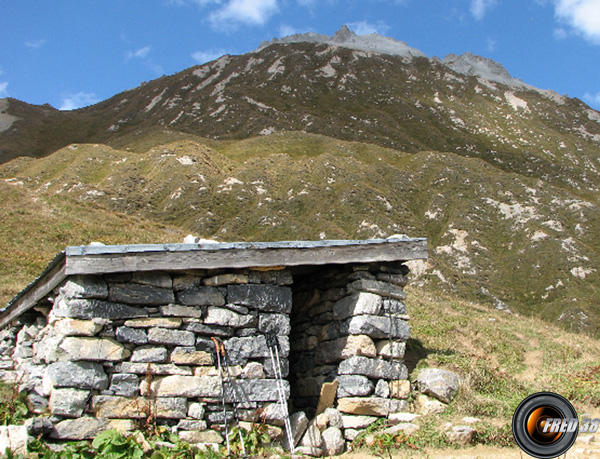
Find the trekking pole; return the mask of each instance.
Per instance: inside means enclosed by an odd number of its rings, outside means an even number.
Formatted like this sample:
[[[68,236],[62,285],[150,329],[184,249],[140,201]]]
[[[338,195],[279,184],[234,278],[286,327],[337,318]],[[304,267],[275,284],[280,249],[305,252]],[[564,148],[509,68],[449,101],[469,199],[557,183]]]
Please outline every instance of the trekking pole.
[[[226,401],[225,402],[226,395],[223,370],[221,359],[221,348],[224,346],[214,337],[210,338],[214,342],[215,348],[218,368],[221,386],[221,394],[222,408],[224,420],[225,434],[227,450],[227,456],[230,457],[231,455],[231,449],[230,445],[228,424],[227,420]]]
[[[221,372],[221,381],[223,389],[223,404],[225,404],[225,400],[227,397],[231,400],[233,409],[233,415],[237,428],[243,457],[246,459],[247,455],[242,432],[239,415],[237,407],[238,404],[232,382],[228,359],[224,344],[214,337],[211,338],[218,346],[220,356],[219,360],[222,366],[226,370]],[[228,430],[226,427],[226,432],[228,435]],[[226,424],[227,426],[227,419],[225,419]],[[227,441],[229,445],[229,437]]]
[[[279,355],[279,348],[277,336],[273,334],[267,334],[267,346],[269,350],[273,371],[275,375],[279,401],[282,407],[284,415],[284,424],[292,458],[294,457],[295,448],[288,407],[283,384],[283,380],[281,368],[281,361]]]

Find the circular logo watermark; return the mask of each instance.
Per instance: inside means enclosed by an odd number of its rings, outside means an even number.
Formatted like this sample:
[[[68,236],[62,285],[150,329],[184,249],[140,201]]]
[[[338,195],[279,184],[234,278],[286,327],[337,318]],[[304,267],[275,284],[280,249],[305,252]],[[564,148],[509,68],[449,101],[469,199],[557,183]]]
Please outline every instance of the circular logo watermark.
[[[512,429],[515,440],[521,449],[531,456],[542,459],[554,458],[568,451],[576,440],[579,430],[579,421],[575,410],[569,401],[557,394],[549,392],[541,392],[529,396],[519,404],[513,416]]]

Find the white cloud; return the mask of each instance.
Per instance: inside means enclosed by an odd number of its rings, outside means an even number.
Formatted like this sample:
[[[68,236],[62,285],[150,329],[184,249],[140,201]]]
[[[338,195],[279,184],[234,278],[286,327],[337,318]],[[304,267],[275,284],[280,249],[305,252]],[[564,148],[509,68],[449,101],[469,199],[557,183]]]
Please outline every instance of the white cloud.
[[[263,25],[275,14],[279,11],[277,0],[230,0],[224,6],[210,15],[210,20],[214,28],[221,28],[241,23],[251,25]]]
[[[600,108],[600,92],[595,93],[597,94],[585,93],[584,97],[583,98],[587,103],[596,108]]]
[[[30,40],[26,42],[25,41],[25,46],[30,48],[33,49],[38,49],[42,47],[46,44],[47,40],[45,39],[40,39],[36,40]]]
[[[600,43],[600,0],[556,0],[555,11],[556,17],[565,22],[588,39],[595,42]]]
[[[300,29],[297,28],[286,24],[282,24],[279,28],[279,32],[278,37],[285,37],[297,34],[312,32],[313,32],[313,30],[308,28]]]
[[[215,50],[201,51],[197,51],[191,54],[191,57],[200,64],[204,64],[205,63],[216,59],[228,53],[222,49],[217,49]]]
[[[151,46],[146,46],[135,51],[128,51],[126,55],[127,60],[134,58],[146,58],[151,50]]]
[[[554,29],[553,33],[554,37],[558,40],[561,40],[567,38],[568,34],[568,32],[563,28],[562,27]]]
[[[491,52],[495,51],[497,42],[497,40],[491,38],[487,38],[486,43],[486,49]]]
[[[7,86],[8,86],[8,82],[0,82],[0,97],[8,97]]]
[[[470,10],[473,16],[478,20],[482,20],[488,10],[495,6],[498,0],[472,0],[471,3]]]
[[[86,93],[82,91],[75,94],[69,94],[63,97],[59,110],[72,110],[94,104],[101,100],[93,93]]]
[[[210,4],[214,3],[218,4],[221,3],[221,0],[166,0],[166,2],[167,6],[174,5],[179,6],[183,6],[191,3],[192,4],[196,4],[201,7]]]
[[[384,35],[390,28],[389,26],[381,22],[376,25],[369,23],[366,21],[361,21],[357,22],[347,23],[348,28],[353,31],[358,35],[362,35],[371,34],[375,33],[380,35]]]

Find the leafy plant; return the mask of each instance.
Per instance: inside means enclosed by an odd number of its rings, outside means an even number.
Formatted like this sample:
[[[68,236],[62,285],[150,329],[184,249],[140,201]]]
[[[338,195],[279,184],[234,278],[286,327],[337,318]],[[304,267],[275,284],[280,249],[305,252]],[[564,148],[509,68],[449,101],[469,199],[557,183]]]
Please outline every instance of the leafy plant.
[[[21,425],[27,417],[29,411],[26,404],[26,393],[18,391],[18,384],[11,385],[0,381],[0,424],[5,425],[13,424],[14,425]]]
[[[110,459],[130,458],[137,459],[144,457],[144,452],[142,448],[131,436],[127,438],[121,433],[113,429],[101,432],[92,442],[92,447],[103,457]]]

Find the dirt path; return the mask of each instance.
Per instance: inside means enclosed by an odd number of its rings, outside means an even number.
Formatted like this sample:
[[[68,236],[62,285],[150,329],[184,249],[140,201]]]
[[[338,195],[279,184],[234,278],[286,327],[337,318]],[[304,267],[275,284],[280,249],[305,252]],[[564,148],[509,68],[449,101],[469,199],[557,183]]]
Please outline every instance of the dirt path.
[[[429,450],[425,452],[405,453],[399,453],[392,456],[393,459],[527,459],[533,457],[516,448],[498,448],[483,446],[475,446],[477,447],[454,450],[449,449],[443,450]],[[587,443],[579,439],[568,452],[560,457],[566,459],[596,459],[600,458],[600,442],[595,442]],[[364,452],[347,453],[341,457],[345,459],[372,459],[378,457],[384,459],[390,459],[386,456],[377,456]],[[580,437],[588,439],[589,435],[582,435]]]

